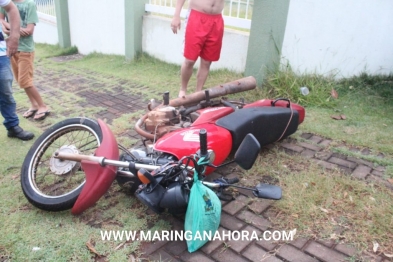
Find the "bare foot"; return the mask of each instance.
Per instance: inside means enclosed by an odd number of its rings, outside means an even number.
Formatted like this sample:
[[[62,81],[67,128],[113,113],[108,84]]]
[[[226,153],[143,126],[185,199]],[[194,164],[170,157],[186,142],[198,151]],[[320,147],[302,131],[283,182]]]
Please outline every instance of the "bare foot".
[[[182,90],[180,90],[179,93],[178,97],[181,98],[185,96],[186,96],[186,91]]]
[[[42,107],[39,107],[33,119],[36,120],[42,120],[46,118],[50,113],[50,109],[46,106]]]
[[[34,116],[38,109],[30,108],[30,109],[26,111],[23,115],[24,118],[29,118]]]

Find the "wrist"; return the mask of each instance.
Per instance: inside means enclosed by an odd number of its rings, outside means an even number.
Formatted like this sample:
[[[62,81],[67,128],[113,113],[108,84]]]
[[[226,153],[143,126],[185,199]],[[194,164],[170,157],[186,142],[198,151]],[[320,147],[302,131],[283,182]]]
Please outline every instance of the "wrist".
[[[20,34],[12,33],[14,34],[11,34],[7,37],[10,38],[14,39],[19,40],[20,36]]]

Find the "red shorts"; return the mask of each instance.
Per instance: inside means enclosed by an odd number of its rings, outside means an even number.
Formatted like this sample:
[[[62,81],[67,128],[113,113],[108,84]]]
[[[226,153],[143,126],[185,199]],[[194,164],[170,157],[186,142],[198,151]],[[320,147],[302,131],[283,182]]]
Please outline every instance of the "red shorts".
[[[202,13],[198,11],[191,9],[188,19],[185,32],[185,36],[184,57],[190,60],[195,61],[199,56],[204,59],[208,61],[219,61],[220,55],[224,30],[224,24],[223,19],[221,14],[214,14],[214,15]]]

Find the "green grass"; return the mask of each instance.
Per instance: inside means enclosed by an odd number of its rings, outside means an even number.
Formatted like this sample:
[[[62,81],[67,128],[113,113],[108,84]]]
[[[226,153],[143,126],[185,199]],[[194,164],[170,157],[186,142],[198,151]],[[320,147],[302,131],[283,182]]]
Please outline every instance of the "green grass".
[[[312,74],[304,75],[296,75],[290,68],[286,69],[268,77],[265,84],[265,94],[269,97],[288,97],[293,101],[306,107],[306,115],[305,122],[299,127],[302,131],[316,134],[334,141],[331,146],[331,150],[351,155],[355,154],[348,149],[354,147],[360,149],[368,148],[372,154],[365,156],[356,156],[387,166],[389,171],[393,165],[393,141],[390,135],[393,128],[393,75],[380,75],[372,76],[365,74],[348,79],[337,80]],[[311,92],[306,96],[301,95],[299,89],[303,86],[307,86]],[[346,120],[335,120],[331,118],[336,115],[344,115]],[[339,96],[335,99],[331,94],[334,89]],[[382,160],[377,157],[381,152],[385,156]],[[393,173],[388,171],[389,175],[393,178]],[[346,149],[341,146],[345,142]]]
[[[78,51],[76,47],[62,48],[61,49],[59,45],[46,45],[45,44],[45,48],[42,48],[44,45],[36,44],[37,48],[35,52],[36,54],[36,58],[40,59],[52,57],[59,56],[67,55],[76,54]]]
[[[58,68],[58,70],[66,70],[72,72],[80,72],[81,69],[90,70],[99,73],[100,81],[107,82],[112,82],[113,77],[131,81],[137,84],[146,87],[137,91],[142,93],[148,98],[162,98],[162,93],[166,91],[170,91],[172,97],[176,97],[178,93],[180,85],[180,67],[176,65],[165,63],[145,54],[138,56],[134,61],[126,62],[123,56],[111,55],[105,55],[96,53],[85,56],[82,60],[71,61],[66,63],[58,63],[48,60],[41,62],[52,68]],[[235,74],[226,70],[219,70],[212,72],[212,77],[207,80],[206,86],[215,86],[241,78],[242,74]],[[37,57],[42,56],[49,57],[58,55],[53,46],[46,46],[37,52]],[[196,86],[196,80],[194,76],[190,82],[189,92],[193,91],[192,86]],[[43,45],[36,45],[40,47]]]
[[[0,226],[2,230],[0,241],[0,254],[15,261],[37,260],[82,261],[94,260],[96,256],[87,249],[86,242],[95,243],[95,250],[111,261],[125,261],[129,255],[140,256],[138,249],[139,242],[125,243],[125,247],[116,249],[122,242],[101,242],[98,224],[103,228],[132,230],[147,229],[157,222],[161,229],[169,226],[156,215],[146,215],[146,208],[134,198],[120,192],[116,185],[92,208],[79,217],[72,216],[69,212],[51,213],[38,210],[30,205],[21,192],[19,174],[24,157],[32,142],[24,142],[7,138],[4,131],[0,136],[0,148],[11,148],[6,154],[0,154],[0,193],[2,200],[0,211]],[[392,76],[374,76],[364,75],[340,81],[315,75],[297,75],[288,68],[268,76],[262,88],[230,96],[234,98],[243,97],[248,101],[266,98],[286,97],[306,107],[306,118],[299,131],[313,133],[332,140],[328,150],[358,157],[386,167],[387,177],[393,177],[393,142],[390,135],[393,125],[393,91]],[[284,198],[273,205],[280,214],[276,225],[286,229],[291,226],[298,227],[298,233],[307,236],[329,237],[334,227],[329,220],[347,226],[349,221],[353,221],[351,230],[358,235],[359,239],[350,234],[346,235],[348,241],[354,242],[362,249],[367,249],[374,238],[387,251],[391,252],[389,245],[393,240],[388,233],[392,231],[392,193],[377,185],[368,185],[342,176],[335,171],[331,173],[300,158],[293,157],[271,150],[268,154],[264,151],[254,168],[244,174],[251,186],[262,175],[272,176],[278,180],[284,191]],[[87,78],[92,77],[110,87],[103,91],[112,92],[111,88],[120,85],[130,92],[138,92],[146,98],[161,98],[161,92],[170,91],[173,97],[177,95],[180,83],[180,66],[164,63],[143,53],[134,61],[126,63],[123,56],[111,56],[94,53],[79,60],[60,63],[52,61],[51,57],[75,53],[75,48],[64,50],[56,46],[37,44],[36,62],[40,69],[50,73],[53,80],[70,81],[64,77],[68,73],[77,73]],[[85,114],[90,115],[101,110],[98,106],[82,110],[78,105],[81,99],[60,89],[62,99],[46,94],[42,95],[56,114],[45,120],[45,124],[53,124],[67,117]],[[114,120],[111,126],[121,142],[128,146],[134,142],[120,135],[132,127],[136,114],[128,114]],[[206,87],[210,87],[240,79],[243,75],[224,70],[210,72]],[[21,118],[21,125],[39,135],[45,127]],[[14,95],[19,107],[27,107],[27,99],[23,91],[17,89]],[[351,147],[371,150],[367,156],[352,152]],[[300,86],[306,86],[311,90],[308,96],[299,95]],[[347,120],[332,120],[331,115],[344,114]],[[196,83],[195,74],[190,81],[189,92]],[[121,80],[130,81],[137,86],[124,86]],[[331,95],[332,88],[338,92],[338,98],[334,99]],[[330,213],[324,214],[319,207],[327,209]],[[298,132],[292,136],[301,139]],[[39,247],[40,251],[31,251],[35,247]],[[92,90],[102,88],[91,86]],[[384,158],[377,157],[382,153]],[[305,183],[312,186],[304,187]]]
[[[393,207],[392,203],[393,192],[384,186],[372,183],[367,184],[362,181],[353,179],[340,173],[339,170],[325,170],[316,164],[301,156],[292,156],[280,151],[276,147],[271,150],[263,152],[252,169],[242,174],[247,186],[253,186],[264,177],[269,177],[282,187],[283,193],[283,198],[275,203],[269,211],[275,229],[288,230],[297,229],[297,237],[324,239],[332,240],[336,243],[343,242],[350,243],[360,250],[371,250],[373,241],[378,242],[382,251],[390,255],[393,251],[391,244],[393,240],[392,229]]]

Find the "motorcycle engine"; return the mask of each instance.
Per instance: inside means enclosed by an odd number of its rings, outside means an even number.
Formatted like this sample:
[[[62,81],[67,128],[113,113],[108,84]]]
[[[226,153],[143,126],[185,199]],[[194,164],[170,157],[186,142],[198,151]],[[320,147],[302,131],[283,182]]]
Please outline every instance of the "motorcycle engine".
[[[175,125],[180,123],[180,115],[177,109],[171,106],[162,106],[158,106],[148,113],[148,116],[144,123],[145,125],[145,130],[152,133],[156,134],[157,138],[161,137],[161,136],[178,128],[180,128],[175,126]]]

